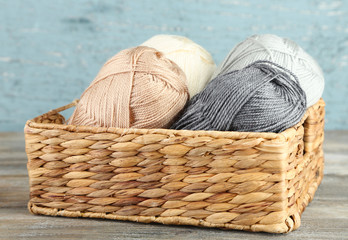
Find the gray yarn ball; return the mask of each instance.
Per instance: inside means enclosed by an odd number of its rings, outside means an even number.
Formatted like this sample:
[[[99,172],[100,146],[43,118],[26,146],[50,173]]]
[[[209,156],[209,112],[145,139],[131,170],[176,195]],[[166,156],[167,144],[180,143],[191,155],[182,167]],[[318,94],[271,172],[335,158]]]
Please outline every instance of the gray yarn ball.
[[[193,97],[187,104],[182,114],[174,123],[170,128],[174,129],[201,130],[233,131],[250,132],[280,132],[288,128],[293,126],[300,121],[306,110],[306,94],[300,86],[297,78],[293,73],[274,63],[267,61],[257,61],[242,69],[230,72],[225,74],[221,73],[217,77],[210,81],[203,91]]]

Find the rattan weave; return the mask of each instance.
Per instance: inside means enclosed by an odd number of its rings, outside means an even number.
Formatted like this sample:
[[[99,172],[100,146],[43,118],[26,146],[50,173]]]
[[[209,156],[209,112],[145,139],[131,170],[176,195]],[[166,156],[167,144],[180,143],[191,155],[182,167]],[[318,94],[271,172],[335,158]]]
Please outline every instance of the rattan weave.
[[[299,124],[280,133],[261,133],[175,130],[161,129],[130,129],[106,128],[66,125],[64,118],[59,112],[74,106],[76,102],[49,112],[27,122],[25,128],[26,147],[30,185],[30,200],[28,206],[30,211],[35,214],[72,217],[86,217],[186,225],[281,233],[289,232],[299,227],[301,214],[312,198],[323,176],[323,154],[322,145],[324,137],[324,100],[320,101],[309,109]]]

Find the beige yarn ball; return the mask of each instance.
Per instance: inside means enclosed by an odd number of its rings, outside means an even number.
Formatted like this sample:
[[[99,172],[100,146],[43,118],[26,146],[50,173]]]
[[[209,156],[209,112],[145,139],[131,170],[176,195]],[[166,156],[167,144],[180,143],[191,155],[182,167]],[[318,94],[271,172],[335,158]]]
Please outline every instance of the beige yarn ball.
[[[83,93],[78,104],[69,121],[69,124],[105,127],[132,128],[164,128],[169,127],[175,117],[182,109],[185,105],[189,97],[185,75],[181,69],[173,62],[165,57],[163,54],[152,48],[142,46],[123,50],[106,62],[95,79]]]

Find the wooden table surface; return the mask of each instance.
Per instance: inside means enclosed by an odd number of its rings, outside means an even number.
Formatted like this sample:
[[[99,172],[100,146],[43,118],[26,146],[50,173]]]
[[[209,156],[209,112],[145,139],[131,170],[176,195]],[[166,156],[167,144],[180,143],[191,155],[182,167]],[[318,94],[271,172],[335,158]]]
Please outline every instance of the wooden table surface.
[[[341,239],[348,239],[348,131],[326,131],[324,149],[325,155],[325,176],[313,200],[306,209],[302,216],[302,224],[300,228],[288,234],[281,235],[262,233],[253,233],[238,231],[182,226],[172,226],[156,224],[147,224],[108,220],[67,218],[59,217],[37,216],[29,213],[26,206],[29,198],[29,191],[26,164],[27,159],[24,150],[24,137],[22,133],[0,133],[0,239],[186,239],[207,239],[211,240],[220,239]]]

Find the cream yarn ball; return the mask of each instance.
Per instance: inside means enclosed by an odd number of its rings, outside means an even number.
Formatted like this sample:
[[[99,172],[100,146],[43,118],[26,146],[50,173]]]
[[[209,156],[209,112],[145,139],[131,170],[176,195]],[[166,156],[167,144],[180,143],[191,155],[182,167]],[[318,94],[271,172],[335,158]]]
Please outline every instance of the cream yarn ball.
[[[217,69],[213,75],[213,79],[221,72],[225,73],[235,70],[239,70],[258,60],[267,60],[276,63],[289,70],[296,75],[299,81],[300,85],[306,93],[307,103],[307,108],[313,105],[321,98],[324,88],[324,78],[322,70],[316,61],[297,44],[291,40],[274,35],[268,34],[263,35],[254,35],[248,38],[234,47],[222,63]]]
[[[216,68],[216,65],[210,53],[202,47],[186,37],[173,35],[156,35],[140,45],[151,47],[156,49],[164,54],[164,56],[176,63],[183,71],[186,75],[187,83],[190,95],[191,98],[203,89],[211,78],[213,73]]]

